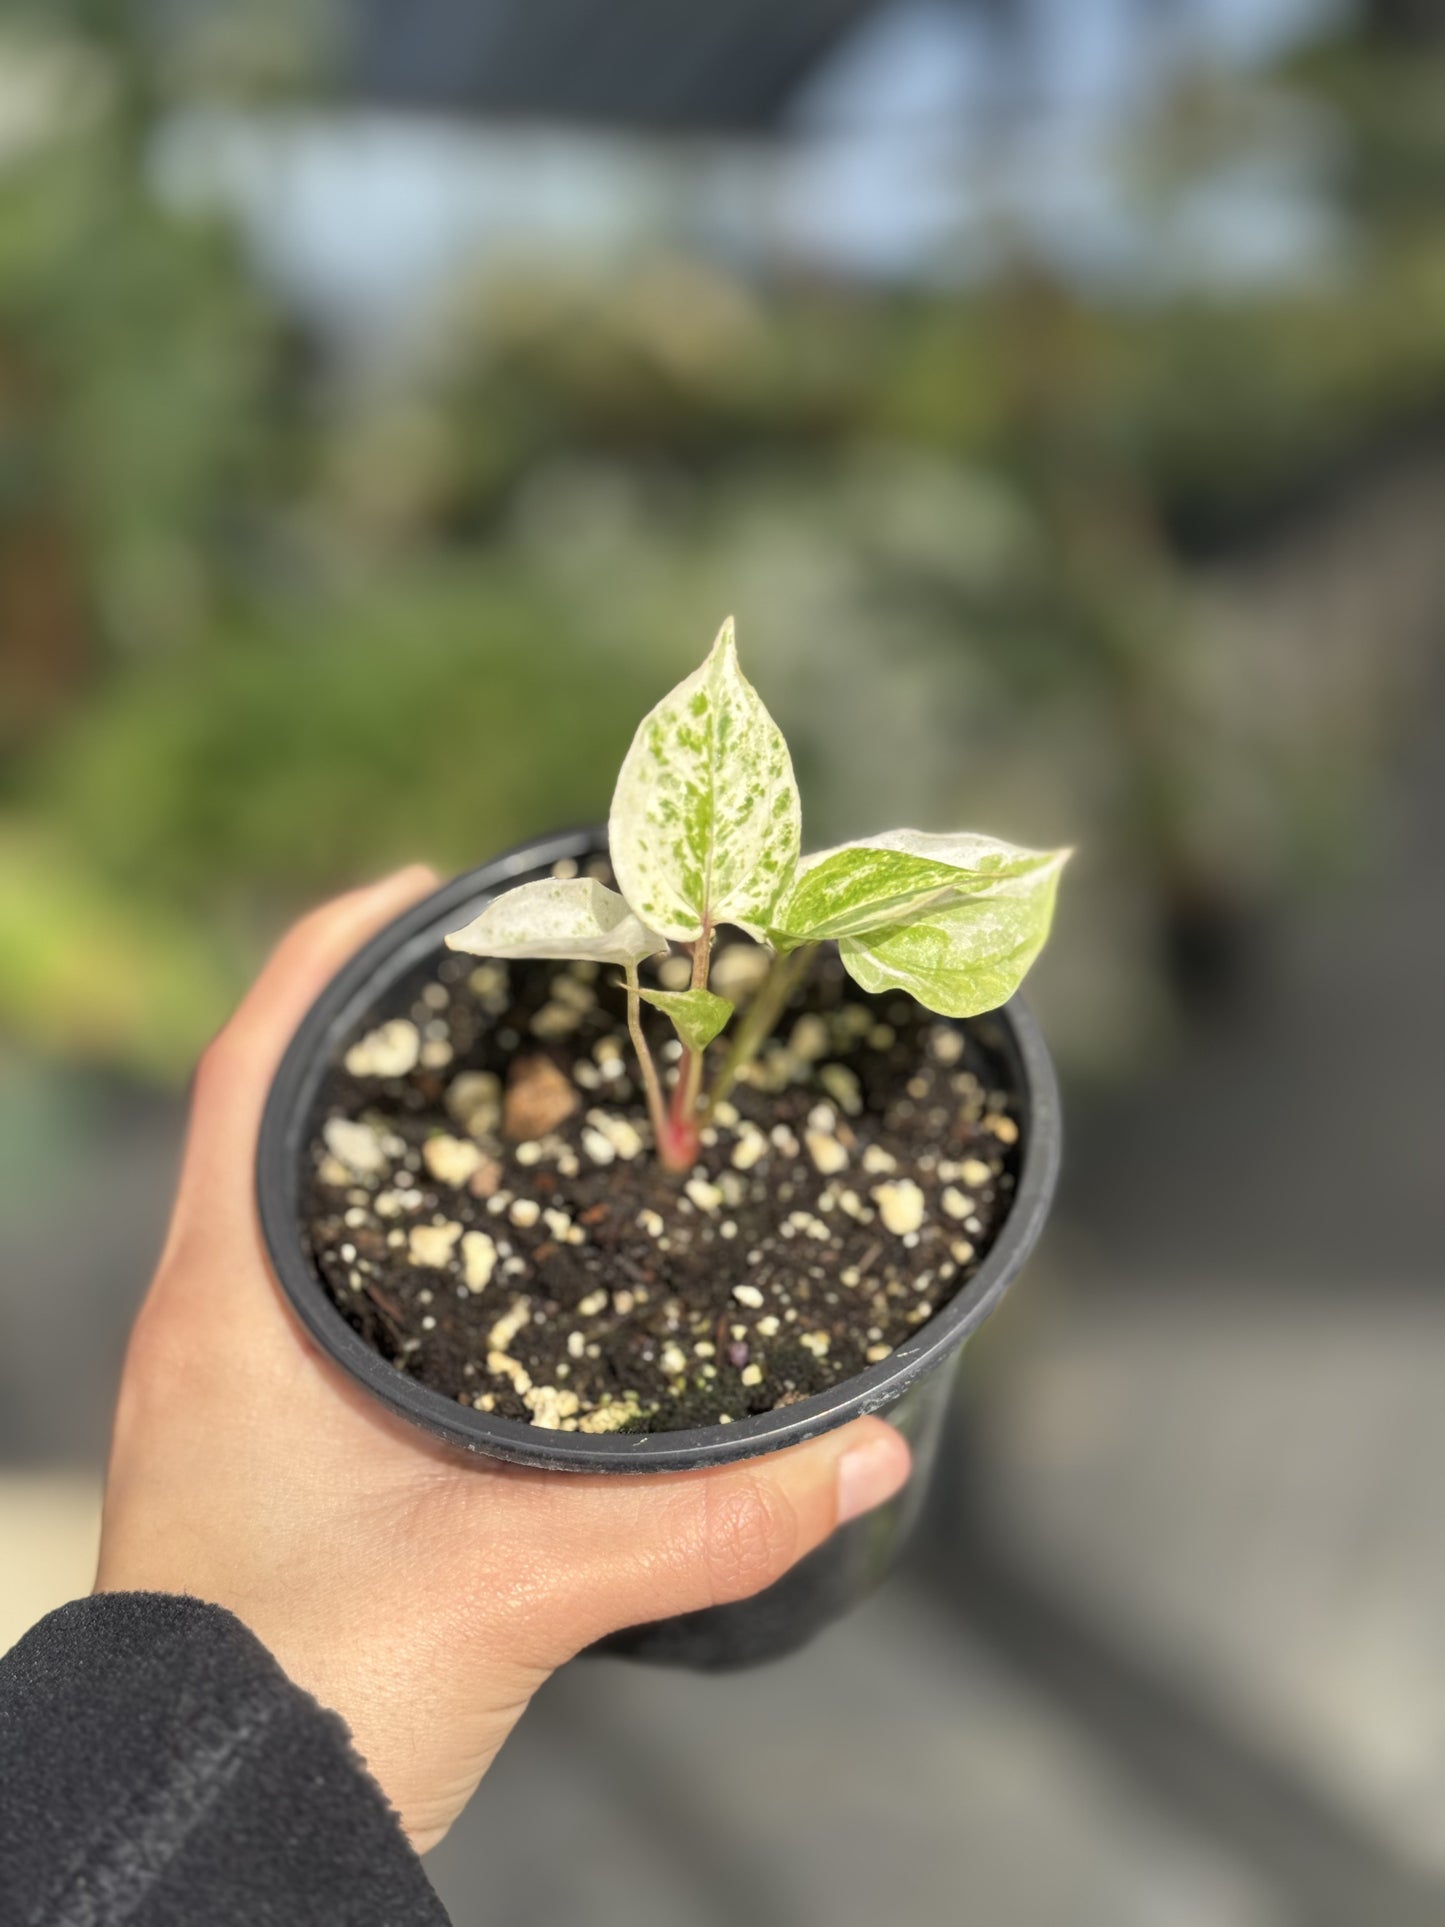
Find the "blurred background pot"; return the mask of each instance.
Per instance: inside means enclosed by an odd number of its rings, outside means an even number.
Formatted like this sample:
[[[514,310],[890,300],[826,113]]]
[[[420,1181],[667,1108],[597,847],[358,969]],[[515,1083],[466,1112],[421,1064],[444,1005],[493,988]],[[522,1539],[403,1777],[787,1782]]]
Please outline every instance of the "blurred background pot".
[[[277,1278],[309,1332],[331,1358],[398,1414],[462,1449],[547,1470],[632,1473],[694,1470],[784,1448],[866,1413],[882,1413],[910,1440],[915,1472],[904,1490],[887,1505],[847,1525],[779,1582],[754,1599],[632,1629],[606,1642],[607,1650],[662,1663],[714,1670],[753,1664],[792,1651],[868,1593],[892,1566],[922,1502],[962,1348],[1012,1282],[1042,1232],[1058,1171],[1061,1119],[1052,1065],[1038,1029],[1019,1001],[973,1022],[1013,1083],[1021,1133],[1015,1201],[980,1268],[951,1302],[883,1362],[816,1396],[730,1425],[646,1434],[588,1435],[549,1430],[464,1406],[399,1372],[357,1333],[332,1303],[301,1240],[302,1184],[318,1089],[328,1067],[400,978],[441,947],[444,934],[474,914],[490,893],[547,873],[562,859],[584,863],[607,850],[601,832],[582,830],[538,840],[450,881],[381,931],[334,977],[299,1028],[276,1074],[262,1126],[256,1164],[260,1222]]]

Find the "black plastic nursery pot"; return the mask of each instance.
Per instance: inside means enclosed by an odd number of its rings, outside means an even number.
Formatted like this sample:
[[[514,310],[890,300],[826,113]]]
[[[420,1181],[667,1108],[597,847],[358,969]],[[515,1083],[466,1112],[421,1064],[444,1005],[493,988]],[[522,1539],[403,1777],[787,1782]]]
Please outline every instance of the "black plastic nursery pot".
[[[866,1413],[881,1413],[910,1441],[914,1470],[906,1487],[888,1504],[844,1526],[779,1582],[750,1600],[632,1629],[606,1642],[606,1649],[645,1660],[711,1670],[755,1664],[796,1649],[871,1591],[894,1563],[922,1502],[962,1350],[1017,1276],[1043,1230],[1057,1176],[1062,1143],[1058,1091],[1046,1045],[1021,999],[967,1024],[1009,1083],[1018,1136],[1010,1202],[992,1243],[956,1294],[883,1360],[821,1392],[736,1421],[673,1431],[589,1433],[549,1429],[447,1397],[388,1360],[348,1321],[327,1290],[303,1237],[307,1162],[325,1076],[402,981],[444,953],[443,939],[504,888],[606,855],[605,836],[593,830],[559,834],[530,843],[443,885],[380,932],[337,973],[300,1025],[277,1072],[263,1118],[256,1167],[260,1223],[277,1279],[310,1334],[327,1356],[394,1412],[461,1450],[551,1471],[640,1475],[700,1469],[786,1448]]]

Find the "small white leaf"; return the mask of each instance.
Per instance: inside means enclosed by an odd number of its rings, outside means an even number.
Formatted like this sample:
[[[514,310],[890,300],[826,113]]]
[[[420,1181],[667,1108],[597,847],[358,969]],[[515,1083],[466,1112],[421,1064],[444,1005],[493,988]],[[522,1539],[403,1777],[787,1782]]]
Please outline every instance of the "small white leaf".
[[[1068,852],[1058,852],[1048,866],[1024,876],[997,878],[989,892],[932,903],[904,920],[839,940],[839,955],[846,969],[863,988],[875,993],[897,987],[931,1010],[950,1017],[968,1017],[999,1006],[1011,997],[1044,944],[1050,927],[1059,876]]]
[[[569,959],[633,965],[668,948],[666,937],[642,924],[621,896],[592,879],[580,879],[546,880],[521,885],[494,899],[469,925],[445,937],[450,949],[488,957]]]
[[[639,916],[672,938],[690,942],[721,922],[738,925],[756,937],[769,929],[776,904],[793,882],[800,841],[800,804],[786,740],[739,668],[730,618],[702,667],[683,681],[644,718],[627,753],[614,794],[609,824],[610,854],[620,889]]]
[[[639,992],[644,1001],[661,1010],[669,1017],[684,1045],[693,1051],[702,1051],[721,1032],[733,1014],[734,1006],[725,998],[702,988],[671,992],[644,988]]]
[[[907,829],[882,833],[802,859],[794,888],[778,907],[775,938],[784,949],[802,942],[847,937],[911,918],[924,907],[1012,890],[1057,870],[1067,852],[1027,850],[977,833],[934,834]]]

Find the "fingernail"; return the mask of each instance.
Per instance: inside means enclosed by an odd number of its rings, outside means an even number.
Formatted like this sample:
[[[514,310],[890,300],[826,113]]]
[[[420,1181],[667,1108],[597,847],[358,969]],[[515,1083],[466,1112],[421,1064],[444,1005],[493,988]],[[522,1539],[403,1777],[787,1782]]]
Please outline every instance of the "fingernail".
[[[867,1512],[893,1496],[907,1480],[909,1469],[907,1453],[896,1436],[880,1435],[848,1451],[839,1462],[837,1472],[838,1520],[840,1524]]]

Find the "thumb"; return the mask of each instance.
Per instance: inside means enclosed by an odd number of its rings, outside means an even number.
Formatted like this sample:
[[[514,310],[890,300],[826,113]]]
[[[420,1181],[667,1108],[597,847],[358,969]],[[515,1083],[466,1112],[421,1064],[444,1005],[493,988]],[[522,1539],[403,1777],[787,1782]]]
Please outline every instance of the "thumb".
[[[580,1646],[629,1626],[750,1597],[776,1581],[841,1525],[893,1497],[910,1475],[910,1453],[904,1439],[880,1419],[869,1417],[797,1446],[713,1471],[638,1478],[612,1475],[568,1481],[571,1517],[566,1520],[568,1645]]]

